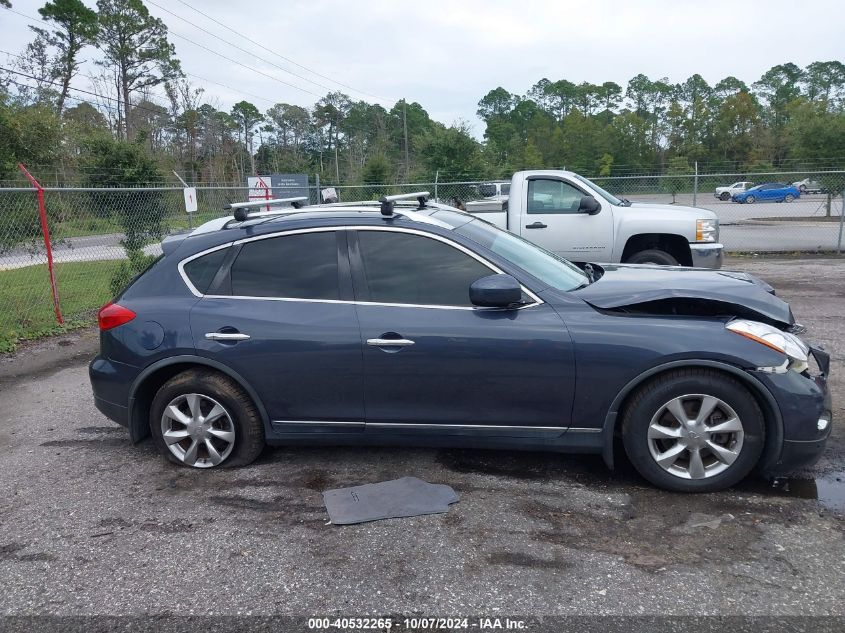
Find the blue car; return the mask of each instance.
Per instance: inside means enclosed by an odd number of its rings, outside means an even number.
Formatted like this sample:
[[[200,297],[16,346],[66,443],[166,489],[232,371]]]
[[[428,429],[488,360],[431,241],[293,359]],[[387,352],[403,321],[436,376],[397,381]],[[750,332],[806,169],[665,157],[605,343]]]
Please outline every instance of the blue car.
[[[758,201],[773,202],[791,202],[796,199],[800,198],[800,191],[796,186],[779,183],[768,183],[755,186],[745,191],[733,195],[731,199],[735,202],[752,204]]]
[[[355,444],[467,447],[597,453],[612,467],[616,437],[636,469],[656,486],[679,491],[711,491],[735,484],[755,469],[773,475],[816,461],[830,432],[832,407],[827,382],[829,355],[799,338],[791,310],[766,283],[746,273],[640,265],[574,265],[476,217],[427,200],[421,193],[411,206],[404,199],[280,209],[250,215],[248,207],[163,242],[163,256],[99,312],[100,352],[89,367],[97,409],[127,429],[135,443],[150,434],[163,455],[176,464],[199,468],[244,466],[254,460],[266,445]]]

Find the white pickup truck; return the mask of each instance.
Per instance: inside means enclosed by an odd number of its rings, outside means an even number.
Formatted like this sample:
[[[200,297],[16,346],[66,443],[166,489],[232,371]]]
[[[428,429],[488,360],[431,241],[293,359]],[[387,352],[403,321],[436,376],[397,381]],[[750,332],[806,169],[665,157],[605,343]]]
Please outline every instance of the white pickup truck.
[[[738,193],[742,193],[753,187],[755,183],[748,181],[739,181],[727,186],[716,187],[714,194],[715,197],[723,201],[727,201],[731,200],[732,196]]]
[[[617,198],[586,178],[572,172],[557,170],[518,171],[511,179],[509,197],[465,203],[466,210],[500,227],[522,236],[546,249],[575,262],[614,262],[689,266],[720,268],[723,261],[723,246],[719,242],[719,220],[712,211],[682,206],[634,202]]]

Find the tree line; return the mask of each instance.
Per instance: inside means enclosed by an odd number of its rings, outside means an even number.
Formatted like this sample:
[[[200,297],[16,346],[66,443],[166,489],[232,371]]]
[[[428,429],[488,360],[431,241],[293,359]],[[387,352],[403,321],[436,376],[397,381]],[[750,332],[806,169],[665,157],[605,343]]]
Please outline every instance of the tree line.
[[[317,172],[325,183],[350,184],[500,178],[518,169],[566,167],[590,175],[683,173],[697,161],[710,169],[736,173],[776,169],[845,166],[845,65],[838,61],[814,62],[802,69],[793,63],[775,65],[750,86],[731,75],[712,86],[696,73],[680,84],[639,74],[623,87],[613,82],[576,84],[564,79],[541,79],[523,96],[498,87],[479,100],[477,113],[485,125],[483,141],[475,140],[466,121],[447,125],[433,120],[420,102],[399,101],[389,109],[333,90],[309,107],[279,102],[262,109],[246,98],[225,110],[184,72],[164,21],[151,15],[142,0],[98,0],[94,10],[77,0],[52,0],[39,9],[41,20],[25,50],[9,56],[0,74],[0,180],[15,179],[17,162],[36,167],[36,175],[51,183],[105,185],[155,184],[175,170],[191,183],[242,184],[248,174]]]

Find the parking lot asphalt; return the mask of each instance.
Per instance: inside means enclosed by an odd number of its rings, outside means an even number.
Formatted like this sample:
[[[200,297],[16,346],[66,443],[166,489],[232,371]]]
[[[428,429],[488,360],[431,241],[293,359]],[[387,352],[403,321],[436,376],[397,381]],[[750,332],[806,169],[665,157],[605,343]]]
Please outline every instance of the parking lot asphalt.
[[[845,260],[798,259],[777,261],[732,260],[727,267],[750,271],[769,281],[792,305],[797,318],[809,328],[807,336],[831,350],[835,417],[833,436],[819,465],[775,487],[755,479],[727,492],[701,495],[671,494],[654,489],[624,465],[611,474],[598,457],[498,451],[403,448],[279,448],[267,450],[255,464],[238,470],[200,471],[172,466],[157,455],[150,441],[132,447],[126,432],[95,411],[83,359],[70,354],[54,369],[0,383],[0,614],[170,614],[421,615],[596,614],[845,615],[844,459],[845,379]],[[446,514],[341,527],[330,525],[320,495],[323,490],[408,476],[452,486],[462,497]],[[81,336],[74,344],[90,345],[90,337]]]

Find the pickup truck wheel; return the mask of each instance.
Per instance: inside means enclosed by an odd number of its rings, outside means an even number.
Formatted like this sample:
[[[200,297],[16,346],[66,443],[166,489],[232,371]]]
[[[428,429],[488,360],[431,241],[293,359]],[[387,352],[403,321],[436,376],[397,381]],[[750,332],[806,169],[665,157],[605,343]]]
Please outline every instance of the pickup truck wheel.
[[[640,474],[655,485],[665,489],[683,492],[710,492],[732,486],[749,474],[759,460],[764,444],[764,417],[756,400],[744,386],[733,378],[712,370],[695,368],[672,371],[647,384],[637,392],[625,410],[622,429],[623,441],[627,455]]]
[[[658,249],[648,249],[636,253],[630,256],[625,263],[638,264],[653,264],[671,266],[678,266],[679,263],[673,256],[666,252]]]
[[[722,192],[719,197],[720,200],[724,201],[728,201],[731,197],[730,193],[726,192]]]

